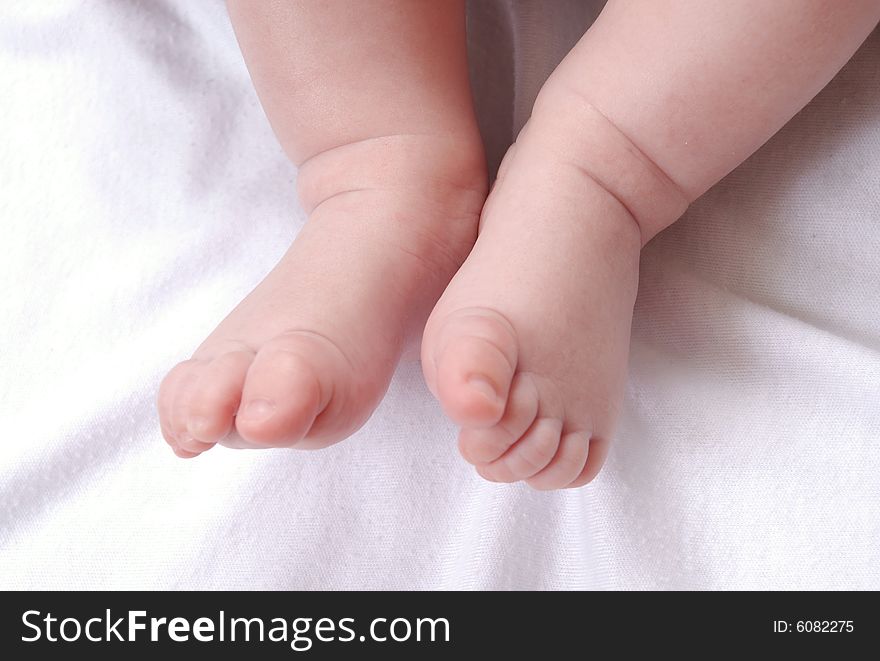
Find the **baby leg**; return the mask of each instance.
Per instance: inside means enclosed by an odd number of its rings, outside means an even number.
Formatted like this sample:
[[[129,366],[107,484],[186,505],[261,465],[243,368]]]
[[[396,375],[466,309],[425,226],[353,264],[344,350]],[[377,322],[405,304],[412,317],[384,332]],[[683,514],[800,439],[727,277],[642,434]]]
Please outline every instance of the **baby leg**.
[[[219,442],[240,447],[322,447],[347,437],[366,421],[385,391],[406,339],[421,329],[427,314],[472,246],[486,192],[485,163],[473,112],[466,65],[463,0],[436,2],[377,0],[267,3],[231,0],[228,7],[245,58],[266,113],[285,151],[299,168],[297,191],[310,218],[282,260],[197,349],[192,358],[173,368],[160,387],[159,408],[164,437],[179,456],[192,457]]]
[[[640,247],[682,214],[687,205],[759,147],[826,84],[878,22],[880,1],[864,0],[842,3],[831,0],[646,0],[642,2],[611,0],[595,23],[548,80],[535,103],[531,119],[505,158],[499,179],[485,207],[477,244],[428,319],[422,348],[425,377],[449,416],[461,426],[460,450],[485,478],[497,481],[525,480],[537,489],[580,486],[597,474],[607,452],[624,384],[632,310],[636,294]]]

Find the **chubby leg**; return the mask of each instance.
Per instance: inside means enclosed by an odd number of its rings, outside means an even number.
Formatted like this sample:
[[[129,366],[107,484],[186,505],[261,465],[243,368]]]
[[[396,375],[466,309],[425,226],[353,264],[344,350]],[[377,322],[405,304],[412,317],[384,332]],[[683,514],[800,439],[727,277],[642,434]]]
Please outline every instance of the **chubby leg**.
[[[299,167],[297,189],[309,220],[279,264],[197,349],[192,358],[173,368],[160,387],[159,408],[164,437],[179,456],[192,457],[219,442],[239,447],[322,447],[345,438],[365,422],[384,393],[406,339],[420,331],[428,312],[473,245],[486,189],[485,163],[473,112],[466,66],[463,1],[378,0],[264,3],[235,0],[228,3],[235,30],[265,111],[286,153]]]
[[[485,478],[497,481],[525,480],[537,489],[582,485],[596,475],[607,452],[624,384],[632,310],[637,289],[639,251],[657,232],[676,220],[695,199],[760,146],[825,85],[880,20],[880,1],[791,0],[730,2],[726,0],[611,0],[595,23],[542,87],[530,120],[505,158],[500,177],[485,207],[478,242],[431,315],[423,338],[422,359],[427,381],[449,415],[461,426],[460,450]]]

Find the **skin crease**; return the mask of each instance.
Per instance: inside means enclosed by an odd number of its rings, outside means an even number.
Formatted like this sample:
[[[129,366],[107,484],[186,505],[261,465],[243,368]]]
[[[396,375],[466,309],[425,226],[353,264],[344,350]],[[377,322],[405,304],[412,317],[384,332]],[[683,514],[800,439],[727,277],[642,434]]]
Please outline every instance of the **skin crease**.
[[[833,77],[880,20],[880,2],[821,0],[613,0],[547,81],[537,98],[531,118],[508,153],[484,207],[485,173],[467,80],[462,2],[429,3],[410,0],[252,3],[236,0],[228,7],[256,88],[279,140],[299,169],[298,188],[310,220],[280,264],[198,349],[193,359],[174,368],[160,389],[160,416],[166,440],[180,456],[193,456],[219,442],[238,447],[320,447],[341,440],[364,422],[384,392],[405,340],[419,330],[438,297],[423,332],[422,363],[427,385],[460,428],[460,452],[486,480],[527,483],[539,490],[581,486],[596,476],[608,451],[623,391],[640,248],[679,217],[690,203],[764,143]],[[248,417],[249,402],[270,399],[268,418]]]

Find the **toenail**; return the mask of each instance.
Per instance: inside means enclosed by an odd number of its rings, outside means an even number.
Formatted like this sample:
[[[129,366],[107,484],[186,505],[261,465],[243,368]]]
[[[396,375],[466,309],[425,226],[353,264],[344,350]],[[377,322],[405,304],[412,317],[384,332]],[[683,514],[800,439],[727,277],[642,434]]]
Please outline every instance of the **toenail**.
[[[188,422],[187,426],[189,431],[197,436],[198,436],[205,432],[209,426],[209,422],[207,418],[196,416],[198,417],[191,417]]]
[[[248,402],[243,411],[243,416],[249,420],[254,421],[260,421],[268,418],[274,413],[275,407],[274,403],[265,399],[255,399]]]
[[[470,387],[484,395],[488,399],[492,401],[499,400],[500,398],[495,388],[489,380],[482,376],[478,375],[470,376],[467,382]]]

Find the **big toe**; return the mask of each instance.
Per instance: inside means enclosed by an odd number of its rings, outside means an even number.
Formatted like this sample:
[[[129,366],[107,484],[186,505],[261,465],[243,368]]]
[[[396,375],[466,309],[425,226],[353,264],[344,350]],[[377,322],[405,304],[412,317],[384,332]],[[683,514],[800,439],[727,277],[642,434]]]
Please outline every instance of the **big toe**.
[[[306,437],[317,417],[327,405],[333,389],[333,378],[337,370],[326,340],[305,333],[291,332],[277,337],[264,345],[256,355],[247,373],[235,426],[242,438],[255,445],[265,447],[290,447],[296,445]]]
[[[433,378],[429,379],[446,414],[459,425],[466,428],[485,428],[497,424],[504,415],[517,362],[517,341],[513,327],[501,314],[486,308],[472,308],[454,312],[439,323],[433,345],[426,349],[434,354],[429,358]]]

